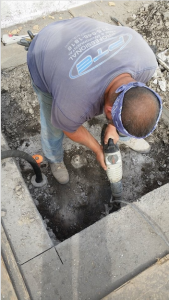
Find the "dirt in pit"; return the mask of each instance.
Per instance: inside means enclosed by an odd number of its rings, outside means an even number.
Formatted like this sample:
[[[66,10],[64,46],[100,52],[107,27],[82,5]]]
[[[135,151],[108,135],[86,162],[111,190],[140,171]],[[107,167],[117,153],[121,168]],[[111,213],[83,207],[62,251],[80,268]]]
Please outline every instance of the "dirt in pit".
[[[41,166],[42,172],[47,176],[48,182],[47,186],[40,189],[33,187],[31,183],[31,179],[33,172],[29,164],[22,160],[16,160],[34,201],[43,219],[50,236],[56,244],[68,238],[106,216],[108,206],[110,206],[110,202],[111,194],[110,185],[105,172],[98,164],[93,153],[84,147],[74,143],[65,137],[64,142],[64,159],[70,175],[70,182],[66,185],[60,185],[54,178],[51,173],[49,165],[45,159]],[[2,105],[2,130],[11,149],[16,149],[24,151],[32,155],[37,153],[42,154],[40,138],[40,127],[39,106],[36,96],[33,91],[27,66],[24,65],[14,69],[2,72],[2,95],[1,99]],[[124,200],[131,202],[137,200],[145,194],[169,182],[169,127],[161,119],[157,128],[153,134],[146,139],[151,145],[151,152],[148,154],[140,154],[133,151],[123,145],[120,146],[123,163],[123,180]],[[164,11],[165,7],[164,3],[158,2],[150,6],[146,5],[141,7],[137,15],[133,15],[129,21],[128,26],[132,27],[144,36],[146,40],[157,48],[157,52],[166,50],[166,43],[168,36],[168,32],[164,30],[161,36],[159,30],[159,25],[166,28],[166,23]],[[163,67],[159,65],[159,70],[148,84],[160,94],[165,105],[169,108],[169,102],[168,95],[169,89],[168,82],[169,74]],[[105,122],[103,115],[83,124],[100,143],[101,128]],[[82,157],[87,163],[79,169],[73,167],[71,160],[76,155]],[[151,35],[143,25],[144,21],[151,23]],[[159,87],[162,80],[165,84],[165,91]],[[160,44],[157,40],[159,34],[160,36]],[[139,17],[141,23],[137,23]],[[158,28],[158,35],[155,33]]]

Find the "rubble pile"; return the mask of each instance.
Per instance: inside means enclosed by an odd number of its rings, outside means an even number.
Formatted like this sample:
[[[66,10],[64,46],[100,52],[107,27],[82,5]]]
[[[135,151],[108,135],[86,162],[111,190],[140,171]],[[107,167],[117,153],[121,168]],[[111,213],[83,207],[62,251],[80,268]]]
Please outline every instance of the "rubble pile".
[[[138,9],[137,13],[128,18],[126,22],[127,25],[142,35],[143,37],[148,43],[156,55],[161,55],[162,51],[162,56],[165,61],[169,65],[169,1],[156,1],[150,4],[145,3]],[[147,85],[153,89],[158,93],[159,93],[162,98],[164,106],[169,109],[169,98],[166,97],[169,93],[169,71],[165,68],[159,63],[159,67],[152,78]],[[165,50],[165,56],[163,53]]]
[[[9,71],[4,70],[2,71],[1,88],[1,93],[3,94],[7,92],[11,94],[10,95],[11,99],[8,99],[9,103],[9,105],[11,101],[11,104],[16,101],[20,109],[21,109],[26,113],[30,113],[33,117],[35,114],[35,109],[38,105],[37,97],[33,91],[31,80],[27,65],[25,64],[13,69]]]

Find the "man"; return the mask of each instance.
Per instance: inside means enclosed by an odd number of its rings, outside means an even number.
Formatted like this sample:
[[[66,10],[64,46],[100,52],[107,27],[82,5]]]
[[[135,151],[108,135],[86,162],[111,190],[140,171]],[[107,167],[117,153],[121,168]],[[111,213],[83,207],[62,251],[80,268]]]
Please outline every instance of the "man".
[[[132,149],[144,153],[149,152],[150,146],[143,138],[149,135],[155,128],[160,117],[162,106],[161,99],[156,93],[145,86],[146,82],[151,78],[157,67],[155,56],[150,48],[140,35],[130,28],[114,26],[88,18],[78,18],[52,23],[39,32],[30,45],[28,52],[27,61],[33,84],[34,89],[37,94],[40,105],[42,149],[50,164],[53,175],[62,185],[69,181],[69,175],[63,161],[63,153],[62,142],[64,134],[72,140],[86,146],[93,151],[102,167],[106,170],[102,148],[95,138],[81,125],[86,121],[104,112],[109,122],[105,135],[105,144],[109,138],[113,138],[115,143],[120,139]]]

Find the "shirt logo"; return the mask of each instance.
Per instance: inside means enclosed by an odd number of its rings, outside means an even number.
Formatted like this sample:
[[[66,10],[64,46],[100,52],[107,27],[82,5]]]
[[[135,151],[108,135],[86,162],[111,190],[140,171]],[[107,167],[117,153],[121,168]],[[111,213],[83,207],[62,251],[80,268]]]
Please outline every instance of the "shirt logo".
[[[131,41],[133,35],[129,34],[125,34],[119,36],[115,38],[110,38],[88,49],[83,53],[79,56],[79,57],[74,63],[69,73],[69,78],[74,79],[84,75],[98,67],[107,61],[114,56],[124,48],[125,48],[127,44]],[[106,50],[103,51],[101,45],[101,44],[110,41]],[[96,53],[96,55],[91,56],[91,50],[92,48],[92,53]]]

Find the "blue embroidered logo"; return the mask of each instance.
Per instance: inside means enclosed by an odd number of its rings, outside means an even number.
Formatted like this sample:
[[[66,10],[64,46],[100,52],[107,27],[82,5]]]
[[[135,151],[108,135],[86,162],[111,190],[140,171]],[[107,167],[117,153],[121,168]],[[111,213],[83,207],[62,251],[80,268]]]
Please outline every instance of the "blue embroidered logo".
[[[111,41],[110,42],[110,43],[105,51],[102,51],[102,48],[99,46],[104,43],[105,43],[105,41],[91,47],[84,52],[79,57],[74,63],[69,73],[69,77],[72,79],[78,78],[80,76],[84,75],[89,72],[98,67],[114,56],[120,51],[130,42],[132,38],[132,34],[125,34],[123,35],[118,36],[120,37],[113,38],[109,38],[106,42]],[[96,50],[97,55],[93,57],[90,54],[92,48],[95,48]]]

